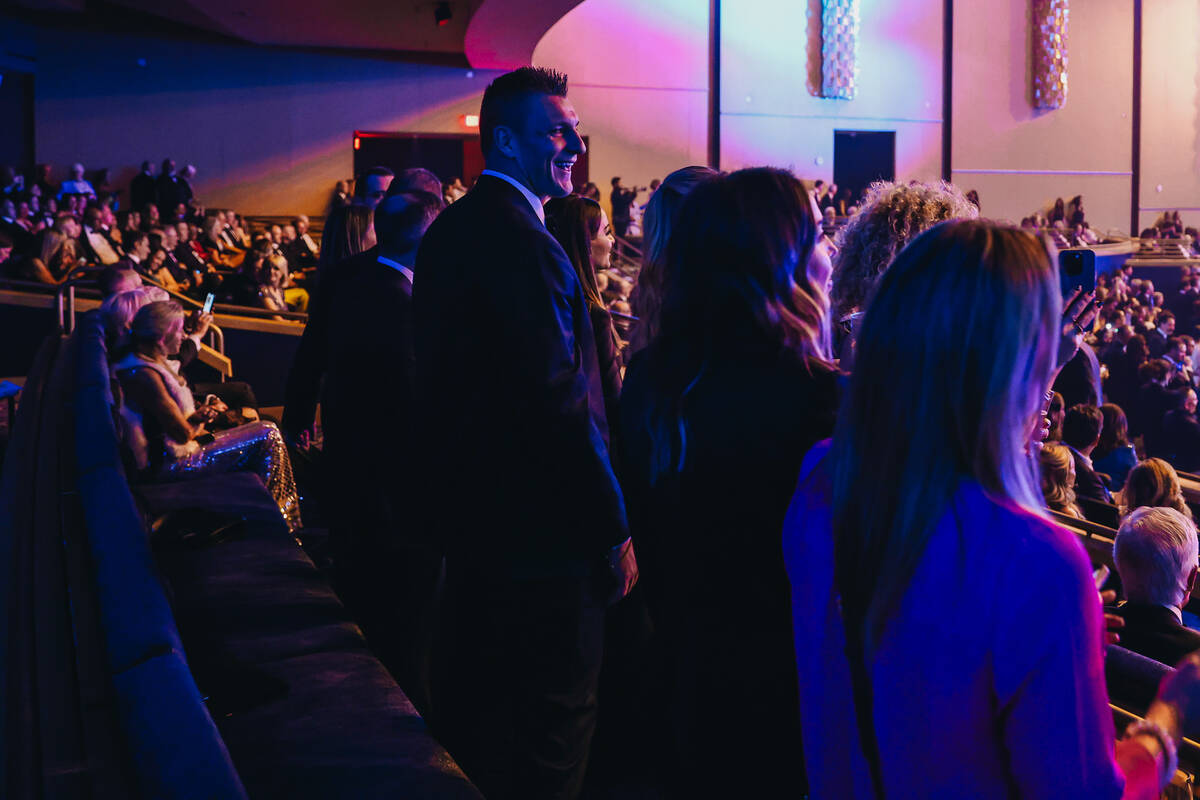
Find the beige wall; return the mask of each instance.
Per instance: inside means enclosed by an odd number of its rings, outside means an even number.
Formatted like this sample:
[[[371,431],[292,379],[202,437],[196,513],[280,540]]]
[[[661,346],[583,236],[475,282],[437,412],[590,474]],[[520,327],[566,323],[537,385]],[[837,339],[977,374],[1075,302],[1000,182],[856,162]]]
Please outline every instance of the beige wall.
[[[1025,1],[957,0],[954,15],[952,176],[956,185],[979,190],[984,215],[1016,221],[1052,204],[1055,198],[1083,194],[1088,218],[1093,227],[1127,230],[1130,222],[1133,25],[1132,4],[1126,0],[1089,0],[1071,3],[1068,45],[1068,100],[1060,111],[1035,111],[1030,104],[1031,4]]]
[[[570,96],[581,120],[581,130],[590,137],[590,179],[600,187],[604,206],[609,206],[610,178],[620,175],[624,186],[642,186],[683,166],[705,163],[707,142],[708,66],[707,46],[708,0],[585,0],[550,29],[534,51],[533,64],[561,69],[570,77]]]
[[[933,179],[940,176],[942,85],[942,0],[861,0],[859,48],[858,96],[852,101],[815,98],[807,87],[810,57],[805,38],[820,29],[819,3],[814,17],[804,0],[782,3],[760,0],[722,3],[721,167],[727,169],[764,164],[787,167],[804,177],[832,180],[834,130],[895,130],[897,178]]]
[[[36,71],[36,144],[38,160],[62,166],[81,160],[89,169],[108,165],[122,188],[144,158],[158,163],[167,156],[198,166],[197,197],[211,206],[228,206],[250,214],[322,213],[335,181],[352,175],[351,139],[353,130],[459,132],[459,114],[477,112],[483,89],[495,73],[388,61],[267,49],[246,45],[212,44],[61,30],[38,32]]]
[[[1146,44],[1143,51],[1141,171],[1140,192],[1140,228],[1151,226],[1164,209],[1179,209],[1186,226],[1200,226],[1200,3],[1195,0],[1155,0],[1144,4],[1143,28]]]

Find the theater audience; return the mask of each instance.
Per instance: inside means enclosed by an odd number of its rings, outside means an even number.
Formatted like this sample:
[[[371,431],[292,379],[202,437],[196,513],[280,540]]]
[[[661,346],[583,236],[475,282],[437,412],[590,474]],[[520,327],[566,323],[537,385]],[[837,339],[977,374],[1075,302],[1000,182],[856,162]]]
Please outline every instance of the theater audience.
[[[667,661],[673,758],[671,778],[686,796],[791,796],[803,793],[803,773],[794,755],[800,745],[786,580],[777,539],[803,451],[832,432],[838,376],[830,364],[827,285],[830,269],[827,241],[821,236],[814,201],[796,177],[777,169],[748,169],[700,182],[685,200],[667,252],[659,335],[629,364],[621,407],[626,499],[643,566],[644,585]]]
[[[95,198],[97,194],[91,183],[84,178],[85,169],[83,165],[75,162],[70,169],[70,178],[62,183],[57,196],[60,202],[67,196],[78,195]]]
[[[704,166],[688,166],[670,173],[649,200],[644,218],[643,261],[637,279],[637,284],[629,298],[633,313],[638,320],[630,330],[629,356],[645,348],[658,334],[667,247],[685,197],[698,185],[718,175],[716,171]]]
[[[375,247],[377,242],[372,219],[372,210],[364,205],[350,205],[335,208],[326,219],[322,235],[321,248],[317,266],[317,284],[318,290],[331,267],[352,256]]]
[[[142,277],[139,273],[125,265],[118,264],[106,268],[97,275],[97,285],[100,290],[102,298],[106,299],[115,295],[143,287]]]
[[[1121,514],[1123,518],[1136,509],[1144,506],[1155,507],[1170,507],[1189,517],[1193,515],[1183,498],[1181,486],[1176,470],[1167,462],[1159,458],[1149,458],[1138,463],[1129,473],[1120,497]]]
[[[1061,442],[1062,436],[1062,427],[1065,416],[1065,402],[1062,395],[1057,392],[1052,392],[1052,396],[1046,412],[1049,427],[1045,442]]]
[[[377,166],[371,168],[355,181],[355,200],[373,210],[384,198],[396,174],[390,169],[382,166]]]
[[[1126,416],[1120,407],[1110,402],[1099,407],[1103,418],[1100,440],[1092,454],[1093,468],[1100,474],[1109,476],[1107,484],[1111,492],[1117,492],[1123,487],[1128,473],[1138,463],[1134,447],[1128,440],[1128,424]]]
[[[1200,633],[1183,625],[1182,610],[1192,596],[1198,571],[1197,529],[1192,519],[1171,508],[1143,507],[1132,512],[1122,524],[1115,539],[1114,556],[1127,601],[1115,611],[1126,621],[1121,633],[1121,646],[1171,666],[1200,648]]]
[[[40,247],[37,255],[30,259],[26,273],[27,279],[33,280],[52,285],[62,284],[70,278],[73,271],[79,264],[75,240],[56,229],[48,229],[42,232]]]
[[[1105,480],[1095,469],[1090,456],[1099,443],[1103,425],[1103,415],[1095,405],[1081,404],[1068,408],[1064,417],[1062,442],[1070,451],[1073,458],[1076,477],[1075,492],[1077,497],[1088,498],[1105,503],[1111,503],[1112,496],[1106,485]]]
[[[877,181],[869,187],[857,213],[838,231],[831,297],[839,333],[845,343],[837,350],[847,368],[851,361],[854,324],[863,311],[875,284],[899,251],[912,239],[928,228],[944,220],[978,217],[978,209],[956,188],[944,182],[932,183],[913,182],[903,183]]]
[[[300,215],[293,219],[292,226],[295,234],[291,246],[291,252],[285,254],[294,269],[308,269],[316,266],[319,254],[319,248],[316,242],[309,233],[310,222],[307,215]]]
[[[446,550],[444,645],[434,686],[434,732],[488,798],[578,796],[594,724],[606,605],[629,593],[637,574],[620,488],[612,472],[600,376],[586,300],[562,248],[545,229],[542,199],[571,193],[571,169],[586,149],[562,74],[529,66],[496,78],[485,91],[480,109],[480,134],[486,169],[470,192],[440,214],[427,231],[415,264],[414,307],[417,377],[416,425],[421,434],[421,456],[412,467],[428,536]],[[495,536],[495,522],[502,519],[506,535]]]
[[[137,229],[123,236],[123,243],[126,253],[124,257],[119,261],[118,265],[140,272],[143,276],[153,278],[147,268],[147,261],[150,255],[149,235]]]
[[[413,439],[415,361],[412,322],[412,280],[417,248],[426,229],[442,208],[441,196],[418,191],[391,193],[374,211],[379,246],[372,261],[365,261],[337,287],[328,319],[328,365],[321,402],[325,463],[334,522],[330,531],[336,588],[376,652],[420,711],[430,713],[429,661],[436,594],[442,566],[442,552],[429,548],[412,523],[416,485],[411,477],[416,455]]]
[[[1148,349],[1145,342],[1145,337],[1140,334],[1132,334],[1119,353],[1113,353],[1109,366],[1109,378],[1104,387],[1106,397],[1124,409],[1133,409],[1134,400],[1140,387],[1139,370],[1148,358]],[[1135,435],[1140,435],[1140,429],[1135,428],[1132,417],[1130,423]]]
[[[614,238],[605,212],[597,202],[572,194],[561,198],[553,198],[545,205],[547,228],[563,247],[573,267],[587,303],[600,371],[609,430],[615,432],[619,425],[618,407],[621,390],[621,368],[620,343],[613,325],[612,317],[601,295],[596,274],[610,265]],[[613,455],[614,466],[619,466],[619,458]]]
[[[122,388],[123,402],[120,408],[122,440],[142,478],[154,480],[182,480],[224,472],[248,470],[259,475],[274,499],[289,530],[295,531],[301,524],[298,499],[288,454],[277,428],[270,422],[252,422],[207,436],[207,426],[229,409],[219,401],[197,407],[183,379],[168,364],[168,356],[178,353],[184,334],[184,312],[175,302],[152,302],[139,309],[131,322],[127,347],[114,354],[113,371]]]
[[[1039,449],[1038,454],[1041,471],[1041,484],[1042,494],[1049,509],[1081,519],[1085,517],[1077,505],[1074,487],[1076,479],[1074,461],[1071,451],[1062,444],[1047,442]]]
[[[220,215],[210,214],[204,218],[201,228],[199,243],[204,248],[206,261],[220,268],[233,270],[238,268],[242,263],[245,257],[245,252],[231,244],[224,231],[225,225]]]
[[[286,301],[284,284],[287,278],[287,264],[282,255],[272,254],[266,258],[259,269],[258,276],[258,299],[260,307],[274,312],[286,312],[291,311]],[[275,320],[283,320],[282,316],[275,316]]]
[[[1173,395],[1174,408],[1167,413],[1163,420],[1163,440],[1167,453],[1166,457],[1177,470],[1184,472],[1195,472],[1200,469],[1200,421],[1196,419],[1197,395],[1195,389],[1185,388]]]
[[[1171,364],[1160,357],[1146,361],[1137,371],[1141,385],[1134,397],[1130,419],[1131,430],[1143,440],[1145,453],[1151,456],[1162,456],[1168,453],[1169,447],[1163,436],[1163,423],[1166,413],[1177,405],[1175,394],[1167,388],[1174,374]]]
[[[1135,729],[1116,745],[1104,684],[1101,607],[1088,562],[1073,535],[1045,520],[1036,467],[1027,454],[1031,430],[1056,369],[1071,357],[1078,342],[1061,334],[1091,320],[1078,300],[1062,318],[1057,272],[1043,242],[1028,233],[983,222],[959,221],[938,225],[912,241],[885,273],[859,329],[856,366],[832,442],[807,454],[784,529],[784,553],[791,585],[805,758],[812,797],[901,797],[1118,796],[1155,797],[1174,772],[1163,767],[1169,743]],[[1175,741],[1186,686],[1197,674],[1190,666],[1147,713]],[[940,308],[919,325],[911,321],[914,307]],[[994,603],[995,592],[1018,585],[1022,588],[1003,604]]]
[[[1163,310],[1158,314],[1154,328],[1146,333],[1145,337],[1150,358],[1160,358],[1167,349],[1167,340],[1174,334],[1176,322],[1175,315],[1168,311]],[[1152,297],[1148,299],[1145,294],[1153,294],[1152,285],[1147,287],[1148,282],[1143,281],[1143,292],[1139,297],[1143,305],[1153,306]]]

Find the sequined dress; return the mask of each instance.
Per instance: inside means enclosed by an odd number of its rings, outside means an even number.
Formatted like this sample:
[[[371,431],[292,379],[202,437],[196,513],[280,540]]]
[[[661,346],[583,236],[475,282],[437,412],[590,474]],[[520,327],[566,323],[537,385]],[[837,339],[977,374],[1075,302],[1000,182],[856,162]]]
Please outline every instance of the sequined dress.
[[[301,527],[298,495],[286,446],[280,432],[274,423],[261,421],[243,424],[229,430],[215,433],[213,441],[203,445],[193,440],[181,445],[174,442],[152,422],[148,432],[143,412],[136,400],[127,395],[120,409],[122,437],[140,471],[156,479],[183,480],[234,471],[251,471],[259,475],[275,502],[290,532]],[[114,364],[113,369],[118,379],[127,378],[137,369],[149,369],[158,373],[168,393],[186,418],[195,412],[194,401],[183,380],[161,363],[131,355]]]

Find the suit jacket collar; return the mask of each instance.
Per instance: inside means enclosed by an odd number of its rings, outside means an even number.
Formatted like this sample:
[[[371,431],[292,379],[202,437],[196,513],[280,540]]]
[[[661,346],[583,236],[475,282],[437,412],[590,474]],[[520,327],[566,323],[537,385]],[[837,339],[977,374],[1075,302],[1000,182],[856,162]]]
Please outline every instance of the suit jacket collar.
[[[480,192],[502,198],[507,202],[524,210],[544,228],[545,224],[544,211],[541,206],[539,199],[509,176],[490,170],[481,176],[472,192]]]
[[[1153,624],[1159,629],[1183,627],[1181,613],[1177,608],[1154,604],[1144,604],[1127,602],[1120,608],[1122,616],[1135,618]]]

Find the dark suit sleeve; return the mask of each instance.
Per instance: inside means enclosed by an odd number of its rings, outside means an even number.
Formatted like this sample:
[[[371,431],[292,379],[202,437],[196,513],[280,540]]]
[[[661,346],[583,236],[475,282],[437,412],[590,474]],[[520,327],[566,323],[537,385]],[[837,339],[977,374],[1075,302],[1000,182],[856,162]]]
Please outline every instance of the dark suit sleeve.
[[[281,423],[282,431],[293,438],[314,425],[321,381],[327,369],[329,330],[329,317],[331,312],[332,286],[327,286],[318,291],[308,310],[308,319],[295,355],[288,377],[285,392],[285,405]]]
[[[584,297],[565,254],[540,238],[531,241],[523,249],[529,262],[495,274],[495,290],[504,300],[504,334],[513,344],[516,387],[527,407],[524,419],[538,425],[542,430],[530,430],[529,442],[544,447],[547,463],[558,463],[550,472],[558,485],[546,488],[572,498],[570,505],[579,511],[579,523],[589,526],[595,544],[607,548],[618,544],[628,536],[624,502],[610,462],[606,441],[594,418],[589,389],[590,380],[599,379],[586,359],[594,350],[594,342],[580,342],[580,333],[592,335]]]

